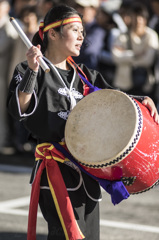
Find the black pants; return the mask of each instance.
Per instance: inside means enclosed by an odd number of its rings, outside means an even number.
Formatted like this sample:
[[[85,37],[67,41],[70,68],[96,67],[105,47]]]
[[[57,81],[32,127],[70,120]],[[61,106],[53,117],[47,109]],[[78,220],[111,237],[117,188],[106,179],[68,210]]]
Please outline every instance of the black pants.
[[[85,240],[99,240],[99,202],[91,200],[87,195],[83,185],[83,183],[80,188],[78,190],[74,191],[68,191],[73,208],[75,216],[75,217],[82,232],[85,237]],[[56,210],[52,197],[50,190],[46,189],[41,189],[40,196],[39,204],[43,215],[48,224],[48,240],[65,240],[65,236],[58,216]],[[97,182],[91,179],[90,180],[91,184],[91,188],[97,188]],[[45,183],[46,179],[45,172],[42,177],[45,179],[44,181]],[[67,181],[68,179],[70,177],[67,177]],[[97,189],[98,195],[99,193]]]

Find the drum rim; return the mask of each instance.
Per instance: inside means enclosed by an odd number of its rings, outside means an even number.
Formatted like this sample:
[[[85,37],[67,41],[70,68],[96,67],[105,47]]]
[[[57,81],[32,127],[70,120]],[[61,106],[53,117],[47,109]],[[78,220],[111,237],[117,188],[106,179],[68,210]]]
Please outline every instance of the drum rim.
[[[136,146],[140,138],[142,132],[143,122],[142,112],[139,106],[135,100],[130,96],[129,95],[118,90],[111,90],[112,91],[120,92],[122,94],[129,98],[130,100],[133,104],[135,108],[137,116],[137,122],[136,127],[132,136],[130,140],[130,146],[126,145],[124,149],[115,156],[113,158],[107,159],[108,162],[103,161],[99,162],[95,162],[91,163],[83,161],[83,160],[81,161],[74,156],[77,162],[83,166],[93,169],[97,169],[107,167],[109,167],[118,163],[128,156],[133,150]],[[69,146],[67,145],[67,141],[66,139],[66,144],[69,150]],[[101,89],[104,90],[110,90],[108,89]],[[73,155],[72,152],[71,154]],[[99,91],[101,91],[100,89]]]
[[[132,192],[129,194],[134,195],[146,192],[152,189],[158,185],[159,183],[159,178],[154,184],[143,190],[135,192]]]

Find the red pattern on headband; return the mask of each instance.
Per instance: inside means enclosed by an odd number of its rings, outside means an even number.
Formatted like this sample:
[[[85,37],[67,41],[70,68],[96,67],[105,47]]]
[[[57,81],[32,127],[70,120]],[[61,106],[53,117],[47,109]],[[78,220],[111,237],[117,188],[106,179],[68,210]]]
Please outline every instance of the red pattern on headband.
[[[39,31],[39,35],[43,42],[43,36],[44,32],[46,32],[50,29],[58,27],[62,25],[64,25],[75,22],[79,22],[81,23],[82,21],[80,17],[78,16],[73,16],[75,17],[66,18],[62,20],[61,20],[51,23],[44,27],[44,22],[40,22]]]

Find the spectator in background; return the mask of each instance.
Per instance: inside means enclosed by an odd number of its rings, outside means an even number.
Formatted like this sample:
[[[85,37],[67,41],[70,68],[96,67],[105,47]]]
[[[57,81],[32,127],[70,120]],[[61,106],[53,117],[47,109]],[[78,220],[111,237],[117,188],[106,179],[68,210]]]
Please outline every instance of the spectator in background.
[[[24,7],[23,7],[20,13],[19,14],[19,19],[18,19],[23,30],[31,42],[35,33],[38,29],[39,28],[38,19],[38,13],[36,8],[37,7],[32,5],[28,5]],[[19,36],[16,42],[16,48],[14,52],[14,61],[15,61],[13,65],[17,64],[22,61],[26,60],[26,54],[27,48],[25,44],[23,42]]]
[[[24,7],[29,5],[33,6],[31,5],[36,5],[39,0],[11,0],[11,16],[16,17],[14,18],[19,18],[21,11]]]
[[[116,15],[117,15],[116,11],[118,11],[121,4],[121,0],[108,0],[105,2],[101,3],[101,4],[97,12],[96,18],[97,22],[105,31],[104,45],[100,53],[99,51],[98,60],[98,69],[99,71],[104,77],[110,85],[112,85],[115,73],[116,66],[112,57],[112,46],[114,39],[118,36],[120,31],[118,27],[118,20],[116,23],[116,19],[112,18]],[[119,16],[118,14],[118,18],[119,20]],[[120,21],[121,23],[121,18]]]
[[[13,75],[12,74],[10,70],[13,57],[13,52],[15,44],[17,37],[18,37],[16,32],[12,26],[9,20],[10,2],[7,0],[0,0],[0,153],[2,154],[4,153],[9,154],[13,153],[14,149],[12,148],[12,144],[10,141],[10,134],[8,126],[8,116],[6,106],[6,99],[8,88],[9,81],[11,76],[9,74]]]
[[[121,33],[117,38],[114,43],[112,51],[114,60],[117,66],[115,78],[114,82],[114,86],[119,88],[122,90],[135,95],[148,95],[152,97],[153,87],[155,82],[153,73],[152,72],[152,68],[156,59],[156,52],[158,49],[159,45],[158,41],[158,37],[155,31],[151,29],[147,26],[148,17],[148,13],[147,8],[143,5],[139,3],[133,3],[132,6],[132,12],[131,16],[132,18],[130,30],[126,33]]]
[[[37,10],[40,20],[43,20],[44,17],[49,10],[53,7],[59,4],[60,0],[38,0],[37,5]]]
[[[38,12],[36,6],[37,5],[28,5],[24,7],[23,7],[19,15],[19,18],[22,23],[24,31],[29,39],[32,40],[33,37],[35,33],[38,29]]]
[[[99,4],[98,0],[75,0],[76,4],[76,10],[83,15],[83,20],[85,25],[85,29],[86,35],[83,45],[81,49],[80,56],[74,58],[76,63],[84,63],[87,67],[92,68],[97,70],[98,68],[98,55],[101,50],[103,47],[105,34],[105,30],[99,26],[99,25],[96,21],[95,17],[96,17],[97,10],[99,6]]]
[[[38,0],[37,5],[37,9],[40,20],[40,21],[43,20],[43,19],[48,11],[53,7],[54,7],[61,4],[65,4],[71,7],[75,7],[75,0]]]
[[[150,7],[151,3],[150,5],[151,0],[122,0],[123,4],[129,4],[136,3],[134,2],[140,3],[144,5],[145,5],[145,6],[147,9],[150,15],[151,10]]]
[[[119,11],[118,11],[124,22],[127,27],[127,31],[130,29],[131,25],[131,2],[129,1],[123,1],[120,7]]]
[[[157,32],[159,38],[159,0],[151,0],[150,3],[151,3],[152,11],[152,16],[149,22],[149,27],[153,29]],[[154,101],[157,107],[157,108],[159,112],[159,51],[158,51],[156,63],[154,67],[154,69],[156,85],[154,88]]]
[[[151,18],[149,22],[149,27],[153,29],[157,32],[157,33],[159,37],[159,0],[151,0],[150,3],[151,1],[151,6],[153,13]]]

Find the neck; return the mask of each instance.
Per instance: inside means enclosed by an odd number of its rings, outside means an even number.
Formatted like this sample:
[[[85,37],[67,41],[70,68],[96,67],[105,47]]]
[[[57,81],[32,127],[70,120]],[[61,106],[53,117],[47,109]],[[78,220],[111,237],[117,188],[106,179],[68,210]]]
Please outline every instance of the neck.
[[[58,55],[57,57],[55,53],[54,55],[50,54],[49,50],[48,52],[47,50],[45,54],[46,58],[47,58],[51,61],[53,65],[61,69],[65,70],[69,70],[70,68],[70,67],[67,62],[66,60],[67,59],[63,57]]]

